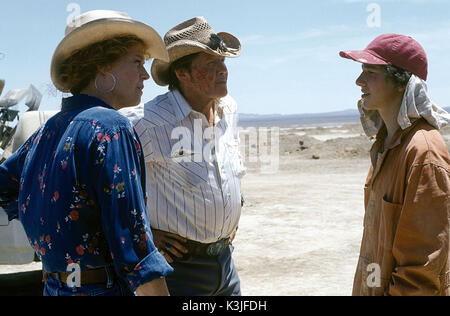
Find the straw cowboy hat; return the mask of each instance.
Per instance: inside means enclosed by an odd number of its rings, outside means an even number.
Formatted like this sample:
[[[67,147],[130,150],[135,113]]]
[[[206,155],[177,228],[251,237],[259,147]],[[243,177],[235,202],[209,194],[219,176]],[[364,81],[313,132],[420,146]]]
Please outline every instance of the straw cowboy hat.
[[[223,32],[216,34],[204,17],[195,17],[176,26],[167,32],[164,39],[168,53],[170,58],[170,62],[166,62],[158,60],[154,60],[152,65],[151,72],[153,78],[156,83],[161,86],[165,86],[169,84],[169,71],[171,63],[185,56],[201,52],[209,53],[209,54],[231,58],[240,56],[241,52],[241,44],[239,40],[231,34]]]
[[[147,48],[146,53],[146,59],[153,58],[165,61],[169,60],[166,48],[160,36],[153,28],[146,24],[132,19],[125,13],[107,10],[93,10],[85,13],[77,17],[66,27],[65,36],[56,49],[53,56],[51,64],[51,78],[56,88],[63,92],[69,92],[69,88],[64,84],[60,77],[60,67],[65,60],[78,50],[86,47],[97,42],[123,35],[135,35],[144,42]]]

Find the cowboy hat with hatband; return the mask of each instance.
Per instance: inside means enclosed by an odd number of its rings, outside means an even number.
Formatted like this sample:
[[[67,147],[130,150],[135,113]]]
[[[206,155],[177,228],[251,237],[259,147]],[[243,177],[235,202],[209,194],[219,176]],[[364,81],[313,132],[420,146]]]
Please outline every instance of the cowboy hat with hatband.
[[[154,60],[151,69],[151,74],[155,82],[161,86],[167,86],[169,83],[169,71],[171,63],[185,56],[201,52],[224,57],[239,57],[241,53],[241,42],[234,36],[225,32],[218,33],[216,34],[204,17],[195,17],[176,26],[167,32],[164,39],[169,56],[171,62],[166,62],[159,60]]]
[[[147,49],[145,53],[147,59],[151,58],[160,59],[165,61],[169,60],[166,48],[160,36],[153,28],[146,24],[132,19],[125,13],[107,10],[93,10],[85,13],[77,17],[66,27],[65,36],[56,49],[53,56],[51,64],[51,77],[54,84],[57,89],[63,92],[69,92],[69,89],[61,79],[60,68],[64,61],[75,52],[92,44],[123,35],[134,35],[143,41]]]

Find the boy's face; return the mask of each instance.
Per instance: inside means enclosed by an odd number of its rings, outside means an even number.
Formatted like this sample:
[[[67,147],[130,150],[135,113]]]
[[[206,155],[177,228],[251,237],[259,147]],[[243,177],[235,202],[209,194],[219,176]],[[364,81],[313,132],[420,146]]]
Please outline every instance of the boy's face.
[[[364,109],[369,110],[381,110],[402,98],[403,94],[402,90],[397,87],[394,82],[388,79],[384,66],[379,66],[364,64],[362,67],[363,71],[356,81],[356,84],[361,87],[363,104]]]

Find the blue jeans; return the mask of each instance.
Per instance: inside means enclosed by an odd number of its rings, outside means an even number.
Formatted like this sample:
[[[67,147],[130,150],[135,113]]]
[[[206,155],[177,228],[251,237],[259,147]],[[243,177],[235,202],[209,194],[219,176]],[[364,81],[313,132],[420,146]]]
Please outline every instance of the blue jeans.
[[[237,271],[232,258],[233,245],[229,245],[218,257],[205,258],[207,257],[190,256],[185,259],[177,260],[171,264],[174,269],[174,272],[166,276],[166,282],[171,296],[241,296],[240,281]]]
[[[116,277],[114,272],[110,272],[112,271],[107,269],[108,279],[104,284],[83,285],[78,288],[71,288],[57,278],[50,276],[48,278],[45,285],[43,295],[46,296],[129,296],[130,292],[126,286]]]

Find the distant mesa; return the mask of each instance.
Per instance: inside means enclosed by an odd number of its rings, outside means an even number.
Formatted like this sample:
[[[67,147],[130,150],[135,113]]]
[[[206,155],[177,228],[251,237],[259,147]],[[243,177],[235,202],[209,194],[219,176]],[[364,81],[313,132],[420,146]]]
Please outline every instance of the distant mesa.
[[[331,123],[359,123],[359,114],[358,110],[344,110],[335,112],[319,113],[295,114],[286,115],[278,114],[266,114],[262,115],[258,114],[244,114],[246,113],[239,114],[239,125],[244,126],[259,126],[263,127],[274,126],[278,126],[303,125],[325,125]]]
[[[360,123],[360,115],[358,109],[349,109],[347,110],[340,111],[321,113],[291,114],[287,115],[279,114],[255,114],[239,113],[239,125],[243,127],[250,126],[256,126],[265,127],[274,126],[287,127],[296,125],[311,126],[319,126],[331,124],[345,124]],[[450,106],[443,109],[450,113]]]

